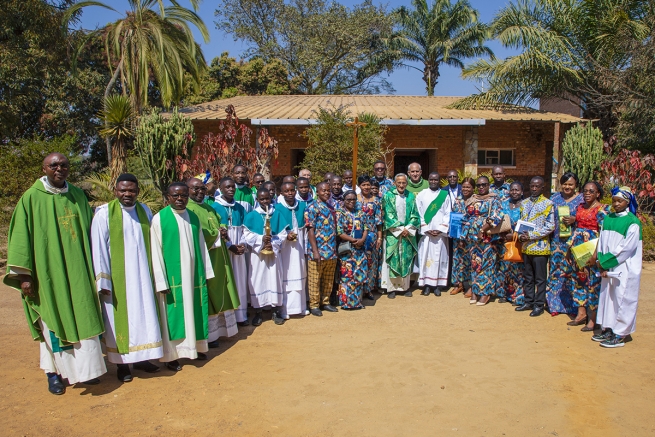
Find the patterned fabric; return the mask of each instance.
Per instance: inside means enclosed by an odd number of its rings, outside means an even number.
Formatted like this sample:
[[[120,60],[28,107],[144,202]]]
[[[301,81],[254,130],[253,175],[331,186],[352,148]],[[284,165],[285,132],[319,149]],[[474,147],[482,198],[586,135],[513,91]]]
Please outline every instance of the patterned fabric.
[[[471,278],[471,260],[470,255],[471,243],[466,239],[453,239],[453,253],[451,279],[451,284],[456,285],[462,284],[465,282],[470,284]],[[460,195],[453,206],[452,212],[465,214],[466,210],[464,200]]]
[[[379,199],[375,197],[366,200],[361,194],[358,197],[358,204],[357,208],[361,209],[367,221],[366,229],[370,232],[377,234],[377,227],[383,225],[382,218],[381,203]],[[368,264],[368,279],[364,285],[364,292],[368,293],[373,291],[379,282],[379,277],[381,266],[381,248],[379,251],[374,247],[371,251],[367,252]]]
[[[499,187],[498,187],[493,183],[491,183],[489,190],[491,194],[492,193],[496,194],[501,200],[501,201],[510,199],[509,198],[510,184],[506,183],[504,183]]]
[[[496,294],[499,297],[503,297],[516,304],[521,305],[524,303],[523,282],[523,264],[504,260],[503,257],[505,253],[505,247],[503,243],[499,242],[498,251],[499,249],[499,269],[500,277],[499,286]],[[520,218],[521,213],[520,202],[513,208],[508,197],[502,203],[503,214],[509,215],[512,227],[513,229]]]
[[[601,278],[595,275],[600,272],[597,266],[590,267],[586,267],[579,269],[576,262],[572,261],[573,265],[573,271],[571,276],[573,292],[573,302],[576,307],[586,307],[590,310],[596,310],[598,306],[601,282]],[[609,214],[610,210],[608,205],[599,204],[593,208],[585,208],[584,205],[579,205],[575,212],[576,220],[576,228],[573,232],[569,242],[569,247],[574,247],[591,240],[597,238],[605,216]]]
[[[550,246],[549,235],[555,230],[555,223],[553,203],[542,195],[536,199],[528,198],[522,201],[521,219],[528,222],[535,224],[535,230],[528,232],[529,241],[523,242],[522,252],[529,255],[550,255]]]
[[[569,252],[569,243],[570,237],[565,237],[561,238],[559,235],[559,226],[556,225],[551,241],[551,256],[549,262],[549,277],[547,287],[546,300],[548,305],[548,309],[551,315],[564,314],[575,314],[577,311],[573,301],[573,284],[571,280],[571,276],[573,272],[573,266]],[[555,193],[551,198],[554,208],[555,224],[559,223],[558,207],[563,206],[568,206],[573,216],[577,208],[584,201],[581,194],[574,196],[567,202],[564,198],[561,193]]]
[[[320,261],[308,260],[308,289],[310,301],[309,302],[309,308],[314,309],[318,308],[322,305],[328,305],[330,295],[332,291],[333,281],[337,263],[337,259],[329,259]]]
[[[350,253],[343,254],[339,255],[340,263],[340,277],[338,297],[341,307],[345,309],[363,308],[361,301],[364,290],[364,285],[368,280],[368,260],[364,248],[357,248],[353,245]],[[345,234],[351,236],[355,232],[365,232],[366,219],[361,210],[357,209],[353,212],[348,211],[344,209],[337,210],[337,235]]]
[[[319,255],[322,260],[336,259],[336,221],[332,211],[323,201],[317,200],[308,205],[305,214],[305,225],[307,229],[313,228]],[[314,261],[314,254],[308,238],[307,237],[306,248],[306,252],[309,259]]]
[[[344,198],[343,193],[336,195],[335,196],[332,192],[330,199],[329,197],[327,204],[328,203],[329,207],[335,211],[335,212],[341,208],[343,207]]]
[[[384,222],[386,257],[386,261],[389,268],[389,278],[404,277],[410,274],[413,267],[415,257],[417,253],[416,232],[420,227],[420,220],[417,209],[414,194],[410,192],[405,191],[403,196],[399,195],[395,188],[386,193],[382,202]],[[412,228],[414,233],[402,238],[394,236],[393,232],[398,228]],[[402,208],[397,208],[398,204]]]
[[[377,180],[377,178],[374,179],[379,183],[379,197],[382,198],[384,197],[385,193],[391,189],[395,186],[394,182],[390,179],[386,178],[382,181]]]
[[[492,228],[496,226],[502,221],[502,206],[498,197],[494,196],[490,196],[485,199],[479,199],[471,198],[465,205],[465,214],[462,226],[462,236],[472,241],[477,241],[480,232],[487,219],[490,219]],[[487,242],[496,241],[501,237],[497,234],[484,234],[483,241]]]

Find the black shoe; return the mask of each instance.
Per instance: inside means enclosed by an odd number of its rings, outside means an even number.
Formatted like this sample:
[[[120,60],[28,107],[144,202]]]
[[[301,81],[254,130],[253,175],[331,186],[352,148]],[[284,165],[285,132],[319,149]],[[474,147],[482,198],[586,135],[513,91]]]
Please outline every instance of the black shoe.
[[[324,305],[323,308],[324,311],[333,312],[338,312],[338,309],[331,305]]]
[[[60,381],[59,375],[56,374],[52,376],[48,376],[48,389],[51,394],[58,395],[63,395],[65,392],[65,387],[61,380]]]
[[[404,293],[404,297],[412,297],[413,295],[412,291],[407,291]]]
[[[502,297],[501,297],[497,299],[497,302],[500,303],[506,303],[509,301],[506,298]]]
[[[175,361],[172,361],[165,363],[165,365],[168,369],[172,371],[177,372],[182,370],[182,367],[177,360],[173,360]]]
[[[272,312],[272,318],[273,322],[277,325],[283,325],[285,321],[285,320],[281,315],[279,311],[275,310],[273,311]]]
[[[98,378],[94,378],[87,381],[82,382],[82,384],[89,385],[96,385],[100,384],[100,380]]]
[[[435,296],[441,296],[442,292],[443,291],[439,288],[441,287],[438,287],[434,289],[434,292]]]
[[[315,309],[311,309],[310,312],[312,315],[321,317],[323,315],[321,310],[318,308],[313,308]]]
[[[141,361],[143,362],[138,362],[133,364],[133,369],[143,371],[147,373],[156,373],[160,371],[160,367],[148,361]]]
[[[197,360],[204,361],[206,361],[208,358],[206,354],[204,353],[198,352],[197,355]]]
[[[524,311],[531,310],[533,309],[532,305],[526,304],[525,303],[515,308],[515,311]]]
[[[364,299],[371,300],[375,300],[374,296],[369,292],[364,295]]]
[[[255,326],[260,326],[263,322],[263,318],[261,312],[257,312],[254,317],[252,321],[252,325]]]
[[[245,321],[239,322],[238,321],[237,325],[242,327],[249,326],[250,324],[248,320],[246,319]]]
[[[387,297],[390,299],[395,299],[396,295],[396,293],[395,292],[392,292],[388,293]]]
[[[421,295],[425,296],[429,296],[431,294],[431,290],[429,286],[425,286],[422,292],[421,291]]]
[[[219,348],[219,340],[215,340],[215,341],[208,342],[208,348],[210,349],[214,349]]]
[[[118,364],[117,367],[117,376],[118,380],[125,383],[126,382],[131,382],[133,379],[130,369],[128,364]]]
[[[544,308],[536,305],[529,315],[531,317],[536,317],[542,315],[544,312]]]

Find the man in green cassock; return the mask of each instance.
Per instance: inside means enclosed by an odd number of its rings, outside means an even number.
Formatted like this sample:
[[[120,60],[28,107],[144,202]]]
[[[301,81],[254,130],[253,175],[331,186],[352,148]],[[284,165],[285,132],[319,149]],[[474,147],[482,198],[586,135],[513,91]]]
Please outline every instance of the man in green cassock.
[[[66,391],[62,379],[67,379],[69,384],[84,382],[88,384],[99,384],[98,376],[107,373],[98,336],[105,331],[94,278],[89,235],[92,217],[91,209],[82,190],[66,182],[70,166],[68,159],[60,153],[53,153],[44,158],[43,169],[45,176],[36,181],[22,196],[14,210],[8,234],[7,274],[4,278],[4,283],[21,292],[24,310],[33,339],[40,341],[40,365],[48,377],[49,391],[58,396]]]
[[[190,178],[187,182],[190,200],[186,208],[198,216],[214,273],[214,278],[207,280],[208,300],[208,348],[217,348],[219,337],[230,337],[238,333],[236,316],[234,310],[239,307],[240,302],[231,264],[225,242],[228,238],[227,227],[221,223],[221,218],[213,208],[203,202],[206,192],[206,188],[202,181],[196,178]]]
[[[390,299],[395,298],[396,292],[405,292],[405,297],[411,297],[413,292],[409,291],[410,286],[410,276],[413,271],[415,257],[417,253],[416,234],[420,226],[420,219],[416,206],[415,195],[407,190],[408,177],[400,172],[395,178],[396,186],[385,193],[382,203],[384,218],[385,246],[382,271],[382,288],[386,288]]]

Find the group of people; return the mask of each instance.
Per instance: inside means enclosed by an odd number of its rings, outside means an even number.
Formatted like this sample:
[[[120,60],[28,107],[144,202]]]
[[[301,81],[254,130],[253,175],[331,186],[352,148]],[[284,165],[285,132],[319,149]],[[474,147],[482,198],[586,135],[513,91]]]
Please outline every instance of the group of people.
[[[67,182],[70,162],[58,152],[45,157],[42,177],[21,197],[10,223],[6,284],[20,291],[32,338],[40,342],[41,367],[46,373],[50,393],[63,394],[67,383],[97,384],[107,370],[103,356],[117,365],[117,378],[124,383],[132,380],[132,370],[156,373],[160,368],[149,360],[160,360],[169,371],[182,371],[181,358],[206,360],[208,349],[219,347],[219,338],[236,335],[239,326],[262,325],[267,310],[277,326],[294,316],[322,316],[324,312],[364,310],[363,300],[374,300],[374,292],[410,297],[416,285],[424,296],[462,293],[473,303],[483,307],[494,297],[536,317],[544,312],[571,314],[571,325],[585,324],[583,331],[593,331],[595,323],[603,327],[592,338],[607,347],[620,347],[634,330],[641,269],[641,237],[634,197],[627,188],[615,189],[612,199],[613,213],[601,203],[602,188],[594,182],[585,185],[581,195],[576,193],[577,177],[569,172],[561,178],[562,191],[548,199],[543,195],[544,179],[533,177],[527,199],[519,182],[507,184],[502,167],[493,168],[493,184],[485,177],[460,181],[457,171],[449,171],[445,187],[436,171],[423,180],[421,165],[414,163],[390,180],[384,161],[375,162],[373,177],[328,173],[314,187],[309,169],[283,178],[279,186],[256,173],[250,179],[245,167],[236,165],[231,175],[215,181],[208,172],[170,185],[166,193],[167,206],[153,216],[147,206],[138,202],[139,182],[131,173],[118,176],[114,191],[116,199],[92,211],[83,191]],[[571,247],[598,238],[597,250],[581,268],[571,256]],[[522,245],[522,262],[506,260],[504,242],[519,240]]]

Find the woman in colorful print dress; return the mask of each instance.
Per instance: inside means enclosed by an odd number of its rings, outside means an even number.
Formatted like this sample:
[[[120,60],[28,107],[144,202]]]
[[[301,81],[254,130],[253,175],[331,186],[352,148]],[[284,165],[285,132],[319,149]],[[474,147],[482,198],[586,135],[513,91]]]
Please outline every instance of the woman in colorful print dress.
[[[577,309],[577,317],[567,324],[571,326],[586,324],[581,330],[585,332],[593,331],[595,324],[598,305],[601,281],[599,269],[595,266],[579,268],[571,255],[570,257],[573,268],[572,278],[573,301]],[[578,206],[575,215],[575,229],[572,234],[569,247],[574,247],[591,240],[598,238],[604,217],[610,213],[609,206],[599,203],[603,196],[603,190],[598,182],[593,181],[586,184],[583,188],[584,203]]]
[[[455,294],[465,290],[464,297],[471,298],[471,270],[470,247],[469,240],[462,235],[461,238],[455,238],[453,244],[453,253],[451,279],[452,284],[458,289]],[[455,213],[466,214],[465,202],[473,195],[474,191],[475,183],[474,179],[467,177],[461,182],[461,194],[455,202],[451,211]]]
[[[567,171],[560,179],[561,191],[552,195],[550,199],[554,205],[555,220],[556,224],[551,241],[551,254],[549,262],[549,278],[547,286],[546,300],[550,314],[554,316],[558,314],[567,314],[572,317],[576,314],[577,309],[573,302],[573,291],[571,277],[573,270],[573,265],[568,254],[571,232],[567,235],[561,235],[560,230],[570,228],[575,222],[575,214],[578,206],[584,202],[582,194],[576,192],[579,181],[577,175]],[[560,208],[564,209],[568,207],[570,215],[559,217]]]
[[[491,234],[488,231],[498,225],[502,219],[502,207],[499,198],[494,194],[489,193],[489,178],[482,176],[475,181],[478,192],[465,202],[466,214],[462,229],[462,233],[469,241],[471,245],[471,271],[472,293],[470,304],[476,303],[480,306],[486,305],[497,289],[498,273],[498,241],[501,235]]]
[[[523,263],[506,261],[503,258],[505,251],[504,245],[499,245],[499,269],[501,280],[499,281],[498,302],[502,303],[508,301],[516,306],[523,305],[524,301],[523,288]],[[521,216],[521,201],[523,198],[523,185],[519,182],[513,182],[510,186],[509,197],[502,202],[503,215],[509,215],[511,224],[513,230]],[[510,232],[505,235],[505,241],[512,241],[514,232]]]
[[[378,282],[379,263],[381,255],[382,233],[382,220],[381,203],[379,198],[371,193],[371,184],[370,179],[366,176],[360,176],[358,179],[358,185],[361,190],[357,197],[358,201],[358,207],[362,212],[366,219],[366,229],[369,234],[373,233],[376,237],[374,246],[367,251],[368,267],[368,279],[364,286],[364,299],[375,300],[371,292],[375,289]]]
[[[344,195],[344,206],[337,210],[337,233],[340,242],[350,242],[351,250],[346,253],[339,254],[340,264],[340,280],[338,298],[342,309],[351,310],[364,308],[361,302],[365,284],[368,279],[368,261],[365,249],[365,243],[368,231],[366,229],[366,218],[361,210],[357,208],[357,193],[351,190]]]

